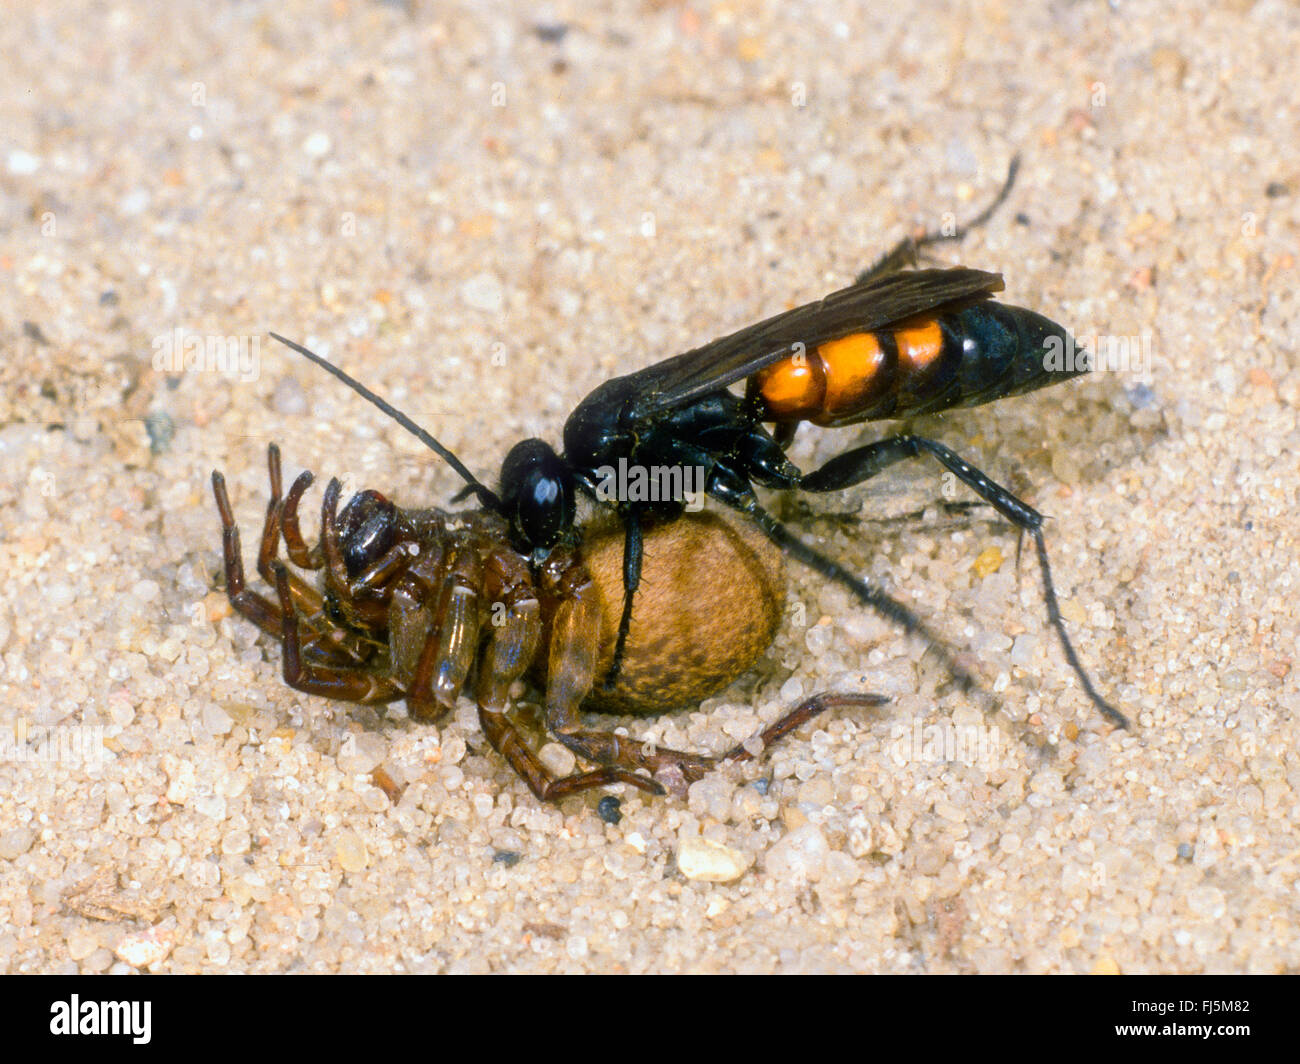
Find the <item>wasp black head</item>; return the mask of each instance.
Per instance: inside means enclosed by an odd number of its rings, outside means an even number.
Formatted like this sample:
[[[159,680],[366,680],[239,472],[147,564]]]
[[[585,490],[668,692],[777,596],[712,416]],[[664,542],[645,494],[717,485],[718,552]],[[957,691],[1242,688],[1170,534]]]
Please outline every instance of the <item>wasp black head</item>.
[[[522,441],[510,450],[502,464],[500,489],[502,514],[508,520],[515,547],[525,552],[552,547],[575,522],[575,487],[573,474],[567,463],[544,441],[535,438]]]

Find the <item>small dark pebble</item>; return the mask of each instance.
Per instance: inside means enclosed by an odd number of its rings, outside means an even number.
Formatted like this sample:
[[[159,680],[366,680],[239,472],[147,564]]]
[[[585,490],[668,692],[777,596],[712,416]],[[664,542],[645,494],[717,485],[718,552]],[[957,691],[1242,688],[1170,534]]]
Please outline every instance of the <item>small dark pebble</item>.
[[[569,25],[564,23],[539,23],[534,25],[533,30],[536,36],[545,43],[558,43],[562,41],[569,31]]]
[[[175,434],[175,425],[170,415],[165,412],[153,412],[145,419],[145,427],[150,440],[150,448],[152,453],[156,455],[163,453],[170,444]]]
[[[117,306],[119,303],[119,298],[115,290],[110,289],[101,293],[99,297],[99,304],[102,306]]]
[[[606,796],[599,801],[597,807],[598,816],[605,822],[612,825],[616,825],[622,820],[621,805],[620,800],[613,796]]]
[[[36,322],[24,321],[22,327],[24,335],[35,342],[47,346],[49,342]]]
[[[1127,396],[1134,408],[1139,410],[1148,408],[1156,402],[1156,394],[1147,384],[1139,382],[1126,389]]]
[[[1031,223],[1031,220],[1028,215],[1022,212],[1020,212],[1015,215],[1015,222],[1019,225],[1028,227]]]
[[[770,784],[770,779],[766,777],[761,777],[753,782],[753,786],[759,794],[765,796],[768,792]]]
[[[1253,520],[1247,520],[1244,524],[1244,530],[1248,532],[1253,531]]]
[[[508,851],[498,850],[493,853],[492,864],[501,864],[508,868],[512,868],[522,860],[522,854],[514,851]]]
[[[1194,848],[1192,844],[1184,842],[1179,844],[1177,848],[1177,854],[1179,859],[1184,860],[1191,860],[1194,853]]]
[[[1290,188],[1286,183],[1275,181],[1268,184],[1265,191],[1267,197],[1272,198],[1281,198],[1290,195]]]

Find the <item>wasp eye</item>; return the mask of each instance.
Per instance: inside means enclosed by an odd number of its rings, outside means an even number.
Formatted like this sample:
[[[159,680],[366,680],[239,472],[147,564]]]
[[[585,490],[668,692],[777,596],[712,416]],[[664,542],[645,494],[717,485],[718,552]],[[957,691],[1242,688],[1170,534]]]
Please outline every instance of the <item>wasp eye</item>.
[[[545,441],[530,439],[517,444],[507,455],[502,466],[501,491],[504,513],[510,524],[512,536],[518,549],[529,551],[554,545],[574,521],[574,481],[568,466]]]

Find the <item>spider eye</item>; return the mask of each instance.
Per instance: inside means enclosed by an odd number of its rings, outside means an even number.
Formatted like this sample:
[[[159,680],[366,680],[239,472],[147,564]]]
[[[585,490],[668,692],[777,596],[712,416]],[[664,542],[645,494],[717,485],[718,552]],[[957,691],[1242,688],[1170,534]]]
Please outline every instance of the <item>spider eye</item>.
[[[573,523],[575,510],[573,476],[566,463],[543,440],[531,439],[517,444],[507,455],[502,467],[501,491],[504,513],[509,522],[516,548],[526,551],[553,546]]]

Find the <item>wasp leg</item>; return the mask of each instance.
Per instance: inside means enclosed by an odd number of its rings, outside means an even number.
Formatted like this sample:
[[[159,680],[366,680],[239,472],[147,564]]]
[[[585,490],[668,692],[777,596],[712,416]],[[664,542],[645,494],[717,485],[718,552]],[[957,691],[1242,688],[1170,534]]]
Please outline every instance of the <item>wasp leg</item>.
[[[640,507],[627,506],[624,513],[625,531],[624,562],[623,567],[624,599],[615,649],[610,667],[603,681],[603,685],[607,690],[613,687],[620,672],[631,622],[635,593],[639,587],[643,560],[643,540]]]
[[[984,224],[1003,203],[1012,189],[1020,164],[1019,155],[1012,158],[1003,186],[991,204],[965,225],[949,230],[943,229],[925,232],[918,236],[906,237],[882,256],[870,267],[857,276],[855,283],[862,284],[917,264],[920,251],[924,248],[939,243],[960,240],[972,230]]]
[[[1055,592],[1042,531],[1044,516],[940,443],[921,437],[905,434],[884,439],[839,455],[814,472],[804,475],[799,486],[804,490],[818,492],[839,490],[865,481],[897,462],[927,454],[935,458],[1015,526],[1033,537],[1039,559],[1049,620],[1058,635],[1068,662],[1080,680],[1089,698],[1106,717],[1119,727],[1129,727],[1128,718],[1101,696],[1082,667],[1067,634]]]
[[[980,687],[975,677],[949,652],[940,638],[924,621],[899,601],[854,575],[842,565],[806,544],[763,508],[748,485],[738,481],[734,485],[715,480],[709,491],[714,498],[753,519],[767,536],[786,553],[822,576],[844,587],[863,604],[898,626],[908,634],[922,638],[965,692],[979,691]]]
[[[802,475],[799,486],[803,490],[820,493],[839,490],[862,483],[896,463],[928,453],[935,458],[1015,526],[1031,532],[1042,526],[1043,516],[941,443],[909,434],[899,434],[846,452],[830,460],[814,472]]]
[[[289,686],[306,693],[344,701],[371,704],[391,702],[404,697],[405,691],[392,681],[346,664],[335,667],[304,663],[297,615],[293,605],[288,571],[282,562],[274,562],[273,569],[282,619],[281,632],[284,680]]]

